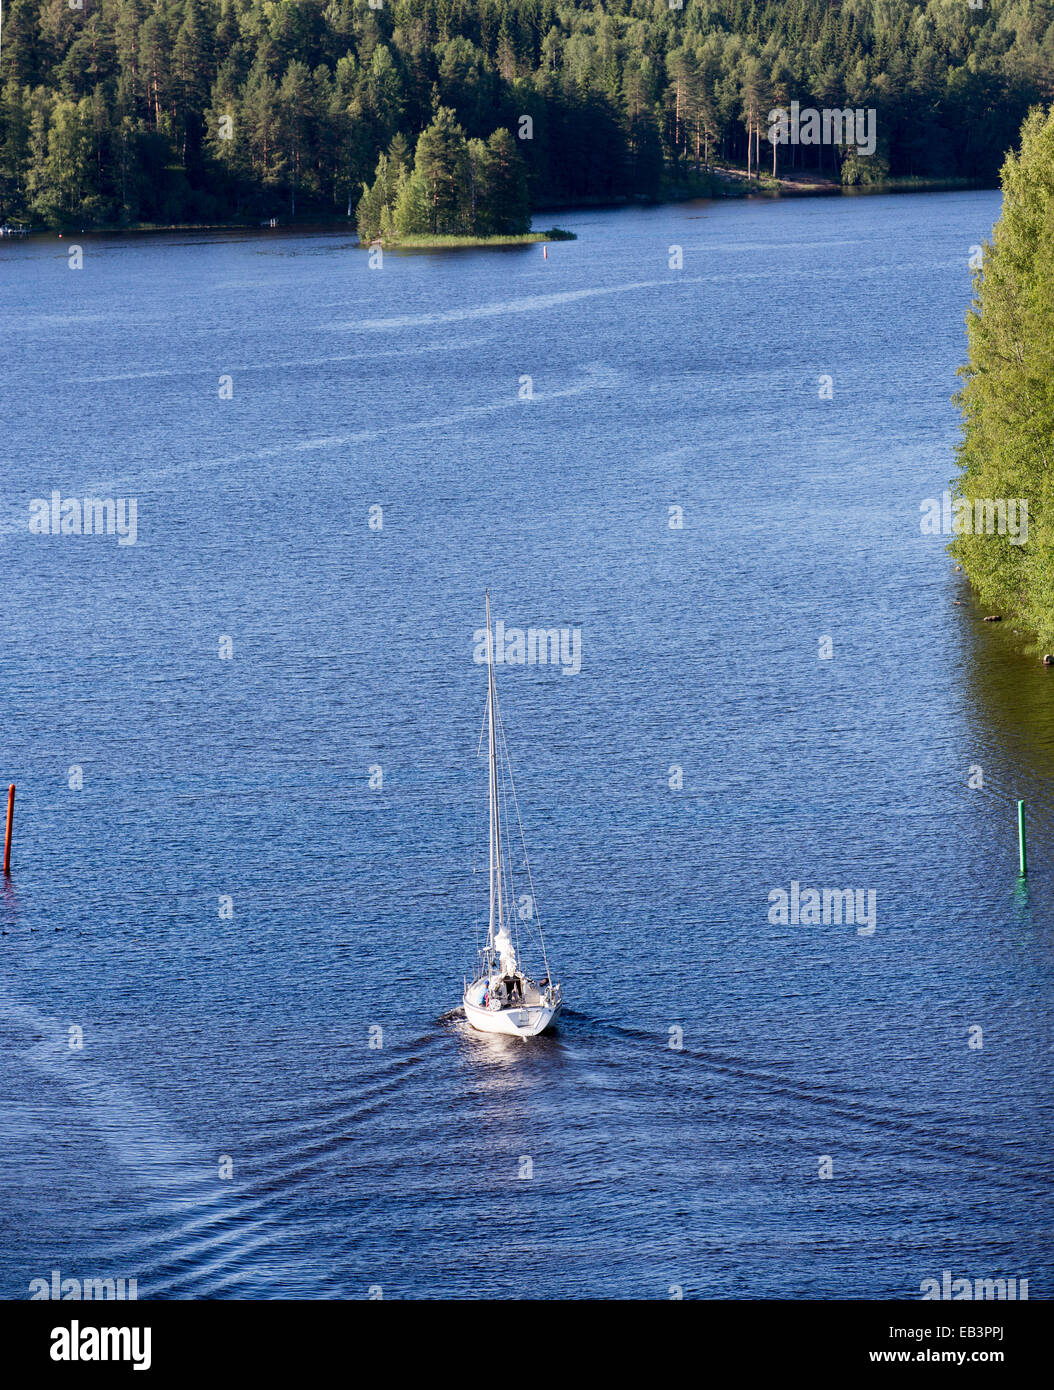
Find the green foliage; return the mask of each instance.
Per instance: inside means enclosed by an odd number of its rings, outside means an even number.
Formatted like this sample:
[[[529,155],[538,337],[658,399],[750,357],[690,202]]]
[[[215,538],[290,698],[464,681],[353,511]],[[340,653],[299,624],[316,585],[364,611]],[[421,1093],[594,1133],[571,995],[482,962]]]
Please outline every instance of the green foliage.
[[[841,181],[844,186],[868,186],[882,183],[889,175],[889,162],[879,150],[870,156],[861,155],[855,148],[851,147],[845,153],[841,168]]]
[[[363,243],[379,238],[390,241],[409,236],[462,236],[485,237],[526,233],[531,222],[525,165],[508,130],[498,129],[486,140],[467,140],[451,108],[439,107],[431,124],[419,135],[412,170],[405,161],[405,141],[397,136],[387,155],[380,156],[373,185],[366,185],[356,211],[357,229]]]
[[[1008,534],[959,534],[951,546],[985,603],[1018,617],[1043,642],[1045,650],[1054,650],[1054,111],[1036,109],[1029,114],[1023,129],[1020,155],[1009,155],[1003,169],[1003,210],[975,277],[975,299],[968,318],[969,360],[961,370],[965,382],[957,398],[963,412],[963,437],[959,452],[960,475],[955,484],[956,497],[972,499],[1026,499],[1028,507],[1027,545],[1015,544]]]
[[[387,0],[374,10],[366,0],[82,0],[5,0],[0,118],[0,218],[55,223],[163,221],[329,214],[349,209],[397,137],[406,143],[395,164],[409,172],[387,208],[391,220],[401,198],[406,218],[450,225],[522,225],[525,176],[528,203],[662,196],[671,186],[698,187],[717,164],[772,170],[774,152],[765,137],[768,111],[796,97],[803,106],[876,107],[881,146],[871,160],[831,147],[777,147],[778,173],[817,166],[852,183],[893,176],[994,178],[1030,106],[1047,95],[1054,44],[1053,0],[999,0],[974,10],[963,0],[690,0],[673,11],[661,0],[457,0]],[[432,130],[420,181],[414,182],[418,142],[443,109],[462,134]]]
[[[530,228],[530,204],[526,168],[513,139],[508,130],[500,128],[493,132],[486,142],[474,142],[471,150],[474,187],[473,214],[473,232],[482,235],[515,235],[524,233]]]
[[[417,143],[412,183],[418,183],[423,199],[423,208],[426,224],[424,228],[408,227],[404,230],[422,230],[432,234],[466,234],[472,230],[472,191],[471,164],[466,138],[451,108],[439,107],[433,121],[421,134]],[[417,215],[416,197],[413,215]]]

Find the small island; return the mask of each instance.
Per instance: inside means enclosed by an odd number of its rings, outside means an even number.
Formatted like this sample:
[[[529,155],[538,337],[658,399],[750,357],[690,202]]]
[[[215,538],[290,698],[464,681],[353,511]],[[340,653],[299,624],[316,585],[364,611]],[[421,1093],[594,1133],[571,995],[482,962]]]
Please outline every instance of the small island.
[[[387,238],[378,237],[361,246],[407,249],[454,249],[522,246],[532,244],[546,244],[558,241],[577,240],[575,234],[560,228],[551,228],[545,231],[524,233],[519,235],[501,235],[479,236],[455,234],[424,234],[394,235]]]
[[[488,139],[467,139],[453,108],[439,106],[430,124],[419,135],[412,157],[410,143],[404,134],[398,132],[378,161],[373,184],[363,184],[363,193],[356,210],[356,225],[361,245],[428,249],[432,248],[504,246],[573,239],[573,234],[555,227],[543,232],[530,231],[531,211],[527,168],[507,128],[497,128]]]

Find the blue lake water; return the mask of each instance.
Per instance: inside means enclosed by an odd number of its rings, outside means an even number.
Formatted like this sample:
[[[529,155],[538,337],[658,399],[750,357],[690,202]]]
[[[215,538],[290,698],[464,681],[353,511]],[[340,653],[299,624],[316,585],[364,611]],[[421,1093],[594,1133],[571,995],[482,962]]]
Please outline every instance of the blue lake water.
[[[376,271],[347,235],[274,232],[80,238],[82,270],[55,237],[0,246],[0,320],[4,324],[0,783],[17,782],[13,877],[0,899],[0,1295],[23,1299],[35,1277],[136,1277],[141,1297],[669,1297],[917,1297],[926,1277],[1028,1277],[1032,1298],[1051,1296],[1054,677],[1004,624],[988,624],[918,509],[952,477],[970,255],[999,214],[995,192],[669,206],[563,215],[578,241],[506,251],[388,254]],[[582,670],[504,665],[497,677],[547,944],[568,1004],[557,1031],[530,1044],[472,1035],[454,1012],[474,957],[485,771],[476,758],[486,679],[472,652],[486,585],[505,625],[581,628]],[[56,491],[137,500],[137,540],[29,533],[31,503]],[[770,923],[769,893],[791,885],[875,891],[876,928]],[[1031,876],[1017,884],[1015,801],[1029,803]]]

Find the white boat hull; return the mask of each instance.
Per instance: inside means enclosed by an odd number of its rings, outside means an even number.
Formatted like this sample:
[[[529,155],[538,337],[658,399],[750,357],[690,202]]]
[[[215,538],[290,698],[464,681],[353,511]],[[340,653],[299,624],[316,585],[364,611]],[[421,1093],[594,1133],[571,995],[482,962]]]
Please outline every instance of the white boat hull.
[[[470,1003],[467,997],[463,1000],[466,1019],[471,1026],[479,1031],[525,1037],[536,1036],[549,1027],[559,1012],[561,1006],[559,1002],[552,1004],[528,1004],[492,1009]]]

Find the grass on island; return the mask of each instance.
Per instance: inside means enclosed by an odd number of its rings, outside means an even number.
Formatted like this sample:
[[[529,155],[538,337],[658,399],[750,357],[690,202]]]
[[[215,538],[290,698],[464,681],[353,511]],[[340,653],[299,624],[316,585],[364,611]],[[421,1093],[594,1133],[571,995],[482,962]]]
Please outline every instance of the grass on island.
[[[576,239],[575,234],[566,230],[554,227],[547,230],[514,235],[502,235],[480,236],[449,234],[414,234],[400,235],[390,239],[379,238],[373,242],[360,244],[372,246],[380,245],[387,249],[460,248],[509,246],[572,240]]]

